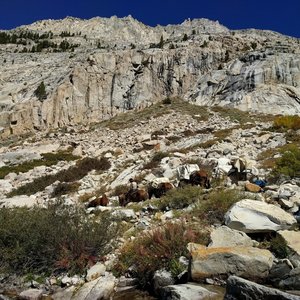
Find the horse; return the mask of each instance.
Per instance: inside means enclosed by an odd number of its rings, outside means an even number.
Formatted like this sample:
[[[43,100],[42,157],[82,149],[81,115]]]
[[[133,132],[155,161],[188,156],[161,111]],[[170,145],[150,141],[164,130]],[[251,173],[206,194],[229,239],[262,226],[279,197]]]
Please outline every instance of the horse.
[[[125,206],[130,202],[139,202],[147,200],[149,197],[148,192],[142,189],[138,189],[136,190],[130,191],[126,193],[119,195],[119,202],[120,206]]]
[[[203,170],[198,170],[200,171],[195,171],[190,174],[189,179],[189,183],[192,185],[199,185],[208,189],[211,187],[210,180],[207,172]]]
[[[106,197],[106,193],[105,195],[104,193],[102,197],[99,197],[93,200],[88,203],[87,208],[101,206],[107,206],[109,202],[109,200],[107,196]]]
[[[162,182],[158,184],[158,187],[153,187],[151,184],[148,188],[149,199],[151,199],[153,195],[157,198],[159,198],[164,195],[166,194],[166,192],[174,188],[173,184],[169,182]]]

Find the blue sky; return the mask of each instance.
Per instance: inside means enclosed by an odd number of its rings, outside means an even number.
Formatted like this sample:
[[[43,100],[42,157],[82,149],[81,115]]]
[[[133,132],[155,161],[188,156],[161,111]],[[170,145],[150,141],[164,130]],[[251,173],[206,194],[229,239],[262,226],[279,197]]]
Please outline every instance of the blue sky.
[[[154,26],[158,24],[164,25],[169,24],[177,24],[182,22],[188,18],[207,18],[213,20],[217,20],[230,29],[239,29],[252,28],[273,30],[281,33],[300,38],[300,0],[287,0],[283,1],[279,0],[254,0],[250,1],[240,0],[183,0],[185,1],[170,0],[99,0],[1,0],[0,19],[0,29],[10,29],[20,25],[29,24],[37,20],[46,19],[59,19],[68,16],[73,16],[83,18],[89,18],[97,16],[104,17],[109,17],[113,15],[120,17],[126,16],[130,14],[135,18],[148,25]]]

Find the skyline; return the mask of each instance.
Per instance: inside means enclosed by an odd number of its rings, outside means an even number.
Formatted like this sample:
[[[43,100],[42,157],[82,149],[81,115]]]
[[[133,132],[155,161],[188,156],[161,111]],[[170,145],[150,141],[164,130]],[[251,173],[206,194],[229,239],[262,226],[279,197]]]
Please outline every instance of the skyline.
[[[151,26],[173,24],[181,24],[185,19],[206,18],[214,21],[218,21],[223,25],[232,30],[241,29],[248,29],[252,28],[276,31],[283,34],[295,37],[300,38],[300,20],[299,16],[300,6],[300,0],[287,0],[284,2],[273,2],[269,0],[263,1],[254,0],[250,3],[245,5],[239,0],[228,0],[225,4],[223,0],[216,0],[212,2],[197,0],[174,1],[168,0],[154,0],[150,3],[137,0],[131,0],[128,2],[117,0],[118,1],[68,0],[63,1],[59,0],[46,1],[42,4],[36,0],[3,0],[2,7],[0,14],[0,30],[7,30],[23,25],[27,25],[39,20],[48,19],[62,19],[68,16],[76,17],[84,19],[89,19],[95,17],[110,17],[115,15],[119,17],[124,17],[129,15],[143,23]]]

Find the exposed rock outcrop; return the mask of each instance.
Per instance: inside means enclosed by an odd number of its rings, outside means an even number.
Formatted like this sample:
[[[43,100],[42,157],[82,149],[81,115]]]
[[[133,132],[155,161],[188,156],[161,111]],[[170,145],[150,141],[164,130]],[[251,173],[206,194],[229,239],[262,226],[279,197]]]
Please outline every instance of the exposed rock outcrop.
[[[0,46],[0,89],[0,135],[5,136],[36,130],[43,130],[77,124],[97,122],[124,111],[142,108],[167,97],[179,97],[201,105],[216,105],[236,107],[244,110],[261,111],[268,113],[300,114],[300,60],[299,41],[273,32],[253,30],[231,32],[219,23],[203,19],[186,21],[179,25],[158,26],[153,28],[141,23],[129,16],[125,18],[96,18],[84,20],[69,17],[62,20],[44,20],[6,32],[20,34],[28,31],[39,35],[53,33],[49,41],[59,46],[64,42],[74,45],[73,52],[55,52],[52,47],[44,48],[39,52],[28,53],[39,41],[27,39],[27,46],[10,44]],[[45,82],[47,98],[38,100],[35,91],[41,82]]]

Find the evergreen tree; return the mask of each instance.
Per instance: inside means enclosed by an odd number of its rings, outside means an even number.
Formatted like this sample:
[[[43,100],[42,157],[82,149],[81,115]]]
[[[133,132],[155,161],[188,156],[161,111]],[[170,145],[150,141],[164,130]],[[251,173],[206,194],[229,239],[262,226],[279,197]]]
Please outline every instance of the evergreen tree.
[[[46,99],[47,97],[47,95],[44,82],[42,81],[34,92],[34,95],[41,101]]]

